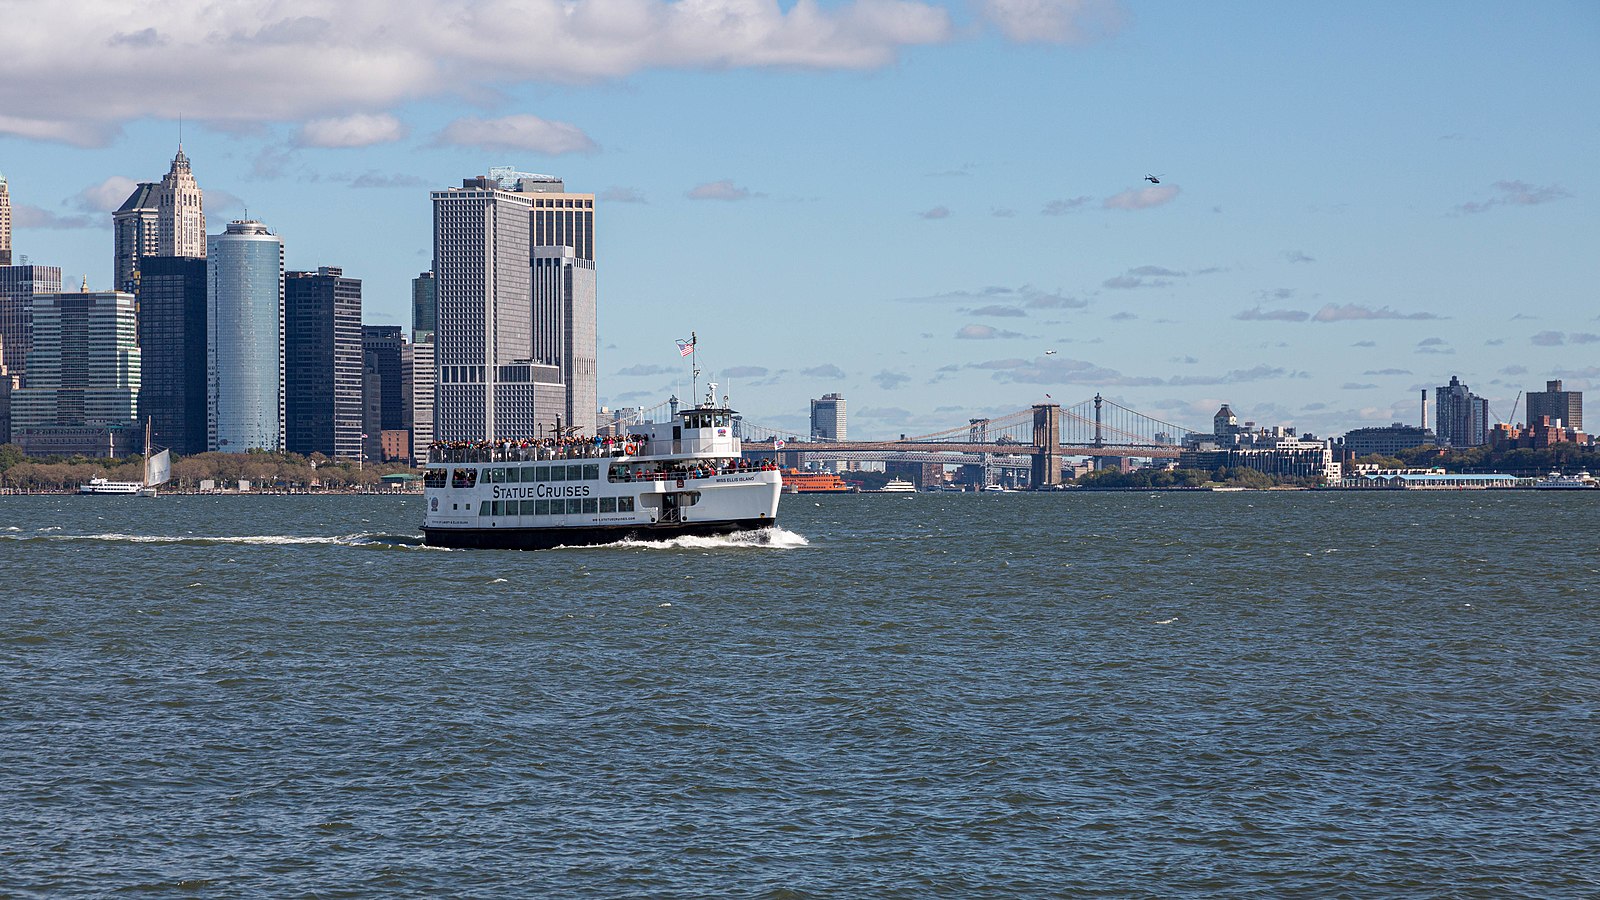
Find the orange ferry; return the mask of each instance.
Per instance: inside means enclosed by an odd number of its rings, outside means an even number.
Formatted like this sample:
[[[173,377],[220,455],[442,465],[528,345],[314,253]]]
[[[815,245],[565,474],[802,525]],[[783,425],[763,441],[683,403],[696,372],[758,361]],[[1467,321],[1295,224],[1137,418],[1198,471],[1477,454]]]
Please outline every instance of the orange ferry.
[[[794,468],[782,470],[782,492],[791,494],[814,493],[835,493],[856,492],[858,488],[840,478],[837,474],[824,472],[803,472]]]

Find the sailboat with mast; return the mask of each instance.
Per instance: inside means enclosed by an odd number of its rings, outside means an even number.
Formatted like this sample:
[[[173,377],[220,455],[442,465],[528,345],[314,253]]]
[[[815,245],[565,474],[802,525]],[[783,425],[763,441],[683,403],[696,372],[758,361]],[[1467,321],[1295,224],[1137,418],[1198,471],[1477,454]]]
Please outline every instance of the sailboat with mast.
[[[143,456],[144,468],[142,481],[119,482],[100,477],[93,477],[88,483],[80,485],[78,494],[139,495],[153,497],[157,495],[156,487],[171,480],[170,450],[164,449],[157,453],[152,453],[151,432],[151,422],[148,418],[146,424]]]

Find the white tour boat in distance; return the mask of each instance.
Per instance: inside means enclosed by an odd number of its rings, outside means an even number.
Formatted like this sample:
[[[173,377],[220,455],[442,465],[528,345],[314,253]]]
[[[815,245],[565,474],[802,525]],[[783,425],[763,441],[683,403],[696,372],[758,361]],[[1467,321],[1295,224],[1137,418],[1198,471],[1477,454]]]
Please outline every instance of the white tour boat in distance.
[[[914,483],[895,477],[888,481],[878,490],[874,493],[913,493],[917,492],[917,488]]]
[[[671,422],[646,424],[627,436],[480,442],[439,442],[431,448],[424,480],[426,511],[422,527],[425,545],[457,548],[538,549],[611,543],[628,539],[663,540],[686,535],[716,535],[774,526],[782,481],[776,465],[743,461],[741,440],[733,435],[733,410],[716,402],[714,383],[702,405],[681,411]]]
[[[1594,489],[1600,487],[1595,478],[1585,471],[1569,476],[1553,471],[1547,476],[1534,483],[1533,487],[1537,489],[1548,490]]]
[[[155,496],[157,486],[171,480],[170,450],[163,450],[152,456],[151,437],[151,423],[147,420],[146,426],[143,458],[144,462],[144,475],[142,481],[134,482],[111,481],[103,477],[91,477],[90,482],[80,485],[78,494],[121,495],[134,495]]]

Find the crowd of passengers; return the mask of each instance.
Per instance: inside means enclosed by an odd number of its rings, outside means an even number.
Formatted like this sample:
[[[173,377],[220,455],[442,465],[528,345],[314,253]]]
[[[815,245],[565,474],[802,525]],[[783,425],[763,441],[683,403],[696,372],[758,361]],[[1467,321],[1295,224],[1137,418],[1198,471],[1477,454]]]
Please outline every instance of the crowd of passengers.
[[[748,472],[776,470],[777,466],[769,461],[752,462],[741,459],[728,461],[724,466],[708,461],[685,467],[670,468],[661,464],[633,466],[617,466],[610,472],[610,480],[616,482],[627,482],[703,478]]]
[[[606,457],[642,453],[648,441],[645,435],[543,438],[490,441],[435,441],[430,445],[429,460],[436,462],[505,462]]]

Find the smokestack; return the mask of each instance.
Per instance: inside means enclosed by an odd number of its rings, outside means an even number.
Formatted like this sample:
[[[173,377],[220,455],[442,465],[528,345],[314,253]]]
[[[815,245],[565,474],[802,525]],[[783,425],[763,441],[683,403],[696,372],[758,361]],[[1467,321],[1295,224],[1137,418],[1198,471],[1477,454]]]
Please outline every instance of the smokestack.
[[[1420,390],[1421,398],[1420,406],[1421,414],[1421,426],[1422,430],[1426,431],[1428,427],[1427,420],[1428,420],[1427,407],[1427,391],[1425,388]]]

